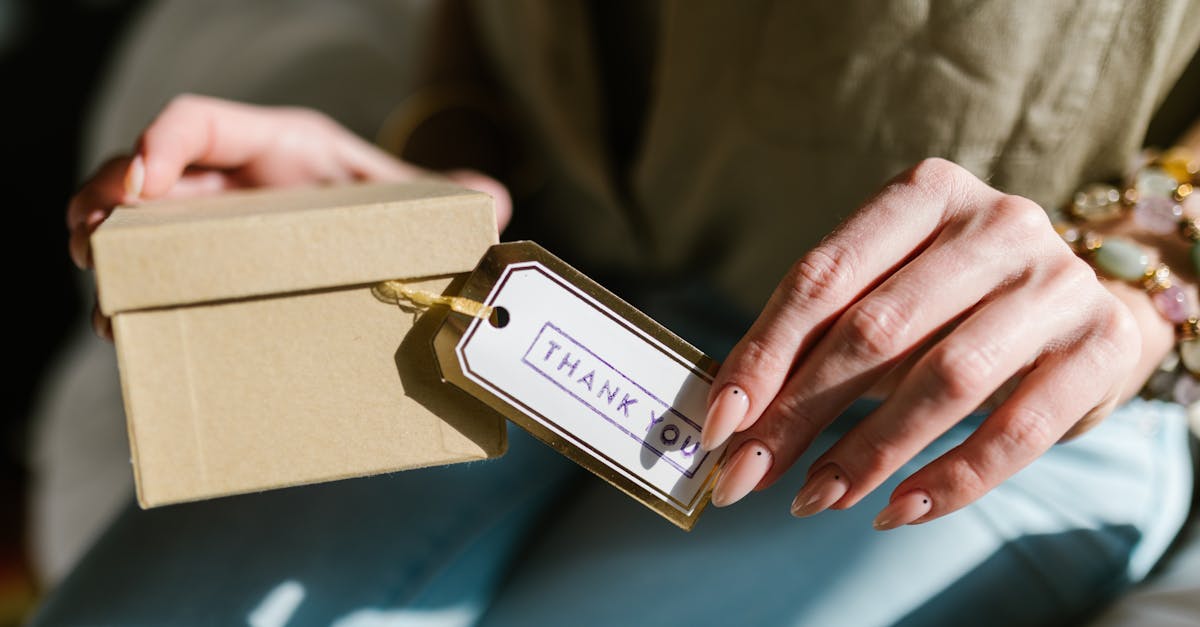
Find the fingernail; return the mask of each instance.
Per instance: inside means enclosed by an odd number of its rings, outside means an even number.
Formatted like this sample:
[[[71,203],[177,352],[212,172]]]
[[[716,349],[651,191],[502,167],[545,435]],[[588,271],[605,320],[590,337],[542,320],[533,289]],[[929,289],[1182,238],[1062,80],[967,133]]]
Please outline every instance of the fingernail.
[[[713,490],[711,503],[715,506],[724,507],[740,500],[755,488],[771,468],[772,462],[771,452],[759,442],[751,440],[744,443],[738,450],[722,470]]]
[[[704,451],[711,451],[725,442],[746,417],[749,410],[749,400],[746,392],[736,385],[728,385],[718,394],[710,408],[701,433],[700,446]]]
[[[85,219],[85,225],[89,232],[94,231],[97,226],[106,218],[106,211],[97,209],[90,212]]]
[[[131,162],[126,173],[124,183],[125,201],[131,201],[139,199],[143,188],[145,176],[145,169],[144,160],[139,153]]]
[[[792,504],[791,511],[793,516],[800,517],[810,516],[825,510],[843,497],[849,489],[849,484],[843,472],[836,465],[828,464],[813,474],[798,493]]]
[[[890,530],[908,524],[927,514],[932,509],[932,503],[928,493],[922,490],[914,490],[896,498],[878,514],[873,524],[876,530]]]

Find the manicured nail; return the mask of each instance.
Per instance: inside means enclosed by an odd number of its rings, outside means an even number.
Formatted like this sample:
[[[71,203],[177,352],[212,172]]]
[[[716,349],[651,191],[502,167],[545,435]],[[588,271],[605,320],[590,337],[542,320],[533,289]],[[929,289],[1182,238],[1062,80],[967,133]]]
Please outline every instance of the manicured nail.
[[[734,503],[740,500],[755,488],[771,468],[772,462],[771,452],[758,441],[745,441],[722,470],[713,489],[711,502],[714,506],[723,507]]]
[[[836,465],[828,464],[813,474],[798,493],[792,504],[791,511],[793,516],[800,517],[810,516],[825,510],[843,497],[849,489],[849,484],[843,472]]]
[[[932,503],[929,494],[922,490],[914,490],[896,498],[878,514],[873,524],[876,530],[890,530],[908,524],[929,513],[932,507]]]
[[[728,385],[716,397],[708,412],[704,427],[701,433],[700,446],[704,451],[711,451],[725,442],[746,417],[749,410],[749,399],[745,391],[735,385]]]
[[[126,173],[124,181],[124,187],[125,199],[127,202],[139,199],[143,188],[145,176],[145,166],[142,156],[139,154],[131,161]]]

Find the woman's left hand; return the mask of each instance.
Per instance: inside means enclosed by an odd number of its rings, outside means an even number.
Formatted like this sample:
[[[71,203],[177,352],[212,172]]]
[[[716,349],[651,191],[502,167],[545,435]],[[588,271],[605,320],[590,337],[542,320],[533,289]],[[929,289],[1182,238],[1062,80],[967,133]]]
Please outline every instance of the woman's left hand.
[[[791,510],[798,516],[851,507],[1015,376],[1020,382],[968,439],[904,480],[874,523],[879,530],[931,520],[968,505],[1045,452],[1065,435],[1081,432],[1107,415],[1124,396],[1142,356],[1141,334],[1134,314],[1058,236],[1043,209],[1032,201],[998,192],[952,162],[931,158],[900,175],[795,264],[756,321],[723,364],[713,386],[703,444],[712,449],[738,431],[712,497],[714,505],[728,505],[778,479],[842,411],[903,362],[910,367],[880,407],[854,427],[813,464]]]

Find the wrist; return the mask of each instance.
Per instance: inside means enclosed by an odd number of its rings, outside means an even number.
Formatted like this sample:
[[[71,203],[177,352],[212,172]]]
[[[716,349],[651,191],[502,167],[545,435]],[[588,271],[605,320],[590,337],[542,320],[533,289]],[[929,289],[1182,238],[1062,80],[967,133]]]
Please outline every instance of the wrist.
[[[1161,315],[1146,292],[1138,287],[1123,282],[1101,279],[1102,284],[1126,307],[1137,321],[1137,327],[1141,337],[1141,352],[1136,357],[1137,363],[1121,393],[1121,403],[1128,400],[1139,393],[1164,362],[1175,351],[1176,333],[1174,326]]]

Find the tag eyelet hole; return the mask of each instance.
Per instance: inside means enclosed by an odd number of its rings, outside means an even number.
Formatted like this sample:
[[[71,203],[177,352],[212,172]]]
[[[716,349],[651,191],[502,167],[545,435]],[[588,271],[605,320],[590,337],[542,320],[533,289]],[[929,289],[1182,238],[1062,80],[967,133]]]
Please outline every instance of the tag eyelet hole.
[[[510,319],[510,315],[507,309],[503,307],[495,307],[492,312],[487,321],[495,328],[505,328],[509,323]]]

